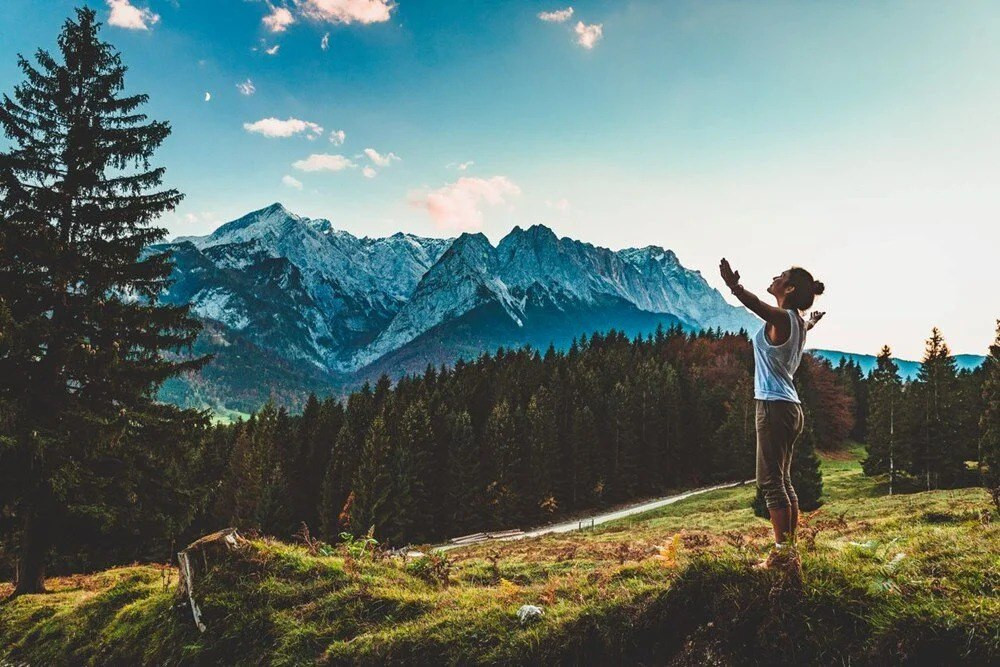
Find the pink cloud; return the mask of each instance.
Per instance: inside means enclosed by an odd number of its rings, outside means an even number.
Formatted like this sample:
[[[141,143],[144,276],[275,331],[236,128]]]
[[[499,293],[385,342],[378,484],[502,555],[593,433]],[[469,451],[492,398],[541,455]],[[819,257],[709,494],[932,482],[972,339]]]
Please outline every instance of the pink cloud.
[[[439,227],[458,230],[480,228],[483,223],[483,206],[494,206],[502,204],[521,193],[520,188],[504,176],[495,176],[488,179],[473,177],[461,177],[455,182],[414,198],[414,205],[427,210],[431,218]]]

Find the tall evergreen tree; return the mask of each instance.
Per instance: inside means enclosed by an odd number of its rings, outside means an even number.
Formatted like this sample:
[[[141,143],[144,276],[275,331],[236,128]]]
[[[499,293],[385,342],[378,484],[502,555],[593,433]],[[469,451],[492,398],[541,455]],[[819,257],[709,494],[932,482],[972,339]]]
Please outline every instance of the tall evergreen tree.
[[[492,411],[486,424],[485,441],[486,449],[493,455],[493,475],[487,487],[490,503],[493,507],[493,517],[500,525],[511,524],[522,519],[524,485],[522,481],[526,473],[517,420],[510,404],[506,399],[501,399]]]
[[[286,461],[284,445],[289,438],[288,416],[270,403],[245,423],[239,425],[230,461],[219,496],[217,514],[221,522],[246,529],[252,528],[274,535],[288,535],[292,528],[292,507],[285,471]]]
[[[912,454],[909,473],[923,477],[927,491],[941,483],[951,484],[958,478],[963,467],[962,453],[957,440],[959,417],[956,409],[956,363],[939,330],[935,327],[927,341],[924,358],[916,381],[911,389],[917,410],[917,429],[912,435]]]
[[[878,356],[876,368],[872,372],[868,381],[868,396],[869,412],[867,420],[868,440],[866,445],[867,455],[861,464],[866,475],[888,474],[889,494],[893,495],[899,461],[907,458],[902,450],[898,431],[901,403],[903,398],[902,383],[898,373],[898,367],[892,358],[892,354],[889,346],[884,346]]]
[[[369,385],[365,384],[361,389],[351,394],[347,402],[342,425],[334,439],[323,481],[318,511],[318,516],[323,537],[328,540],[334,540],[341,531],[341,516],[352,489],[352,484],[367,434],[375,414],[374,396]]]
[[[426,486],[429,475],[428,463],[431,459],[433,440],[429,413],[424,400],[418,400],[408,406],[403,414],[391,456],[392,460],[391,519],[393,531],[384,533],[390,541],[420,541],[428,537],[433,525],[430,510],[430,493]]]
[[[384,537],[386,527],[390,524],[392,507],[390,501],[392,477],[389,459],[392,445],[389,430],[383,414],[374,419],[365,439],[358,466],[355,472],[353,485],[354,501],[352,509],[349,528],[356,535],[365,534],[374,526],[376,535]]]
[[[449,431],[448,490],[449,505],[447,525],[453,526],[456,533],[461,533],[473,527],[481,517],[483,498],[480,458],[480,453],[469,413],[463,410],[451,418]]]
[[[537,520],[550,515],[558,510],[560,501],[555,494],[554,478],[559,462],[558,437],[553,395],[547,387],[543,386],[531,397],[526,414],[528,428],[529,466],[529,491],[532,501],[531,513],[533,519]]]
[[[182,199],[175,189],[159,189],[164,170],[150,167],[150,158],[169,132],[168,124],[149,120],[139,110],[148,96],[123,94],[126,68],[114,48],[99,39],[95,11],[84,7],[66,22],[58,39],[58,58],[41,49],[35,54],[36,66],[21,56],[18,62],[26,80],[0,102],[0,122],[10,146],[0,157],[0,298],[9,309],[14,335],[0,362],[0,400],[9,403],[13,417],[7,432],[15,444],[3,450],[0,469],[17,472],[2,481],[2,502],[19,517],[17,594],[43,590],[46,555],[74,506],[123,502],[123,498],[80,496],[96,487],[79,483],[109,459],[122,460],[115,448],[135,425],[179,416],[153,402],[151,393],[166,379],[198,364],[168,360],[161,352],[191,345],[200,327],[185,308],[156,304],[172,268],[165,254],[143,255],[144,248],[164,237],[165,230],[150,224]],[[115,474],[130,475],[144,468],[117,467]],[[170,452],[150,451],[150,457],[175,455]]]

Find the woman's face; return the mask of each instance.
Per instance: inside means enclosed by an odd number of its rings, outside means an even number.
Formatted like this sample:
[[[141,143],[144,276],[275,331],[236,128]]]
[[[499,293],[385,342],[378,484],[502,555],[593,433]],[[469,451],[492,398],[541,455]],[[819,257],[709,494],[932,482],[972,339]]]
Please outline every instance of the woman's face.
[[[790,271],[787,270],[774,277],[771,284],[766,291],[775,296],[781,296],[786,294],[790,285],[789,279]]]

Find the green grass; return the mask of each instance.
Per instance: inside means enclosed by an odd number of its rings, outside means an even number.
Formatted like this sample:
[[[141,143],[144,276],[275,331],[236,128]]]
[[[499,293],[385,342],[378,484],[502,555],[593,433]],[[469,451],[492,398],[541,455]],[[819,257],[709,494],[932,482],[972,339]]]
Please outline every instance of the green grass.
[[[344,556],[311,556],[305,548],[266,540],[251,540],[196,583],[196,596],[209,630],[199,634],[176,590],[176,573],[148,565],[50,581],[51,594],[21,597],[0,606],[0,662],[58,665],[97,664],[524,664],[528,663],[815,664],[986,664],[1000,662],[1000,522],[984,489],[974,488],[885,496],[882,482],[861,476],[857,448],[850,455],[823,459],[825,504],[800,530],[804,580],[749,568],[770,542],[769,525],[751,513],[752,485],[711,492],[589,531],[493,545],[479,545],[451,552],[447,582],[431,568],[392,559],[354,561]],[[545,616],[524,626],[515,616],[522,603],[542,606]],[[659,557],[660,547],[678,543],[676,556]]]

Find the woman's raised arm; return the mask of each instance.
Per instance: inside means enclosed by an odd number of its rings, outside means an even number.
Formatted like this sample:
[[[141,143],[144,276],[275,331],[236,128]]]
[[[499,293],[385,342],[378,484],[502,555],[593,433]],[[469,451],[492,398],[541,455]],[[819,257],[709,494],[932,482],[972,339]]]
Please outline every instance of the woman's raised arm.
[[[740,284],[740,277],[739,272],[732,269],[727,259],[723,258],[720,263],[720,273],[724,281],[731,291],[743,305],[767,322],[778,327],[783,327],[787,325],[789,316],[784,310],[763,302],[755,295],[744,288]]]

